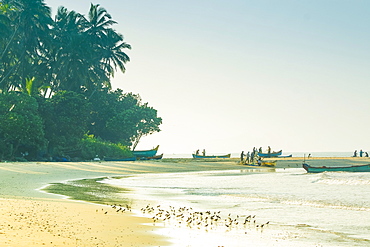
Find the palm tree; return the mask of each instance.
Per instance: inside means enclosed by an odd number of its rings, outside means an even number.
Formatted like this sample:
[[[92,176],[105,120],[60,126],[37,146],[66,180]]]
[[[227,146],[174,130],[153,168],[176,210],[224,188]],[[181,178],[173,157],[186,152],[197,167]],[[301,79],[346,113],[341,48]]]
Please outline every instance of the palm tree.
[[[102,64],[105,70],[110,71],[110,75],[114,76],[114,71],[118,68],[124,73],[126,69],[125,68],[124,64],[130,61],[130,59],[127,54],[122,50],[127,49],[131,49],[131,46],[123,41],[123,37],[122,35],[115,32],[114,30],[110,29],[108,31],[105,44],[104,49],[105,52],[103,53]]]
[[[10,13],[8,13],[13,11],[8,4],[3,4],[5,3],[0,2],[0,58],[1,60],[7,50],[9,42],[8,41],[7,37],[11,36],[12,32],[11,28],[11,24]]]
[[[1,60],[0,67],[0,87],[1,91],[7,91],[8,87],[7,81],[4,79],[10,74],[12,70],[10,68],[14,65],[13,58],[11,50],[11,40],[13,40],[15,33],[12,27],[12,21],[11,16],[14,15],[15,9],[8,4],[0,2],[0,62]]]
[[[73,11],[69,11],[63,7],[59,8],[54,22],[53,33],[55,44],[52,50],[52,60],[53,76],[52,91],[65,90],[71,90],[76,92],[87,91],[93,92],[104,87],[111,88],[110,81],[110,77],[114,75],[114,71],[118,68],[125,72],[124,63],[129,62],[129,58],[123,51],[123,49],[131,49],[130,45],[123,42],[123,36],[115,32],[111,27],[115,23],[105,9],[95,5],[91,5],[87,20],[84,16]]]
[[[16,11],[10,13],[11,25],[11,29],[12,33],[6,42],[7,44],[2,52],[2,61],[5,61],[8,66],[4,70],[0,79],[0,85],[4,86],[4,81],[7,80],[6,86],[8,90],[13,90],[19,88],[25,87],[26,82],[26,78],[36,77],[35,82],[42,83],[44,80],[42,71],[46,69],[44,65],[47,54],[47,48],[51,41],[49,34],[49,29],[52,22],[50,14],[50,8],[46,6],[43,0],[3,0],[3,6],[12,6],[10,7]]]
[[[124,64],[130,61],[129,56],[122,50],[127,49],[131,49],[131,46],[123,41],[123,36],[115,31],[111,26],[116,23],[108,12],[98,4],[96,5],[91,4],[88,15],[89,27],[86,31],[90,38],[94,52],[94,54],[100,54],[97,58],[98,63],[94,65],[97,71],[103,71],[108,81],[97,81],[97,84],[89,85],[94,88],[93,93],[98,87],[105,86],[111,89],[109,78],[114,76],[114,72],[119,68],[124,74],[125,68]]]
[[[64,90],[79,92],[86,91],[93,93],[97,90],[105,87],[111,89],[110,78],[114,76],[114,72],[118,69],[125,73],[124,64],[130,60],[124,50],[132,47],[123,41],[123,36],[112,29],[112,25],[116,23],[104,8],[91,4],[87,20],[83,15],[73,11],[68,11],[65,7],[60,7],[54,21],[50,15],[50,8],[45,5],[44,0],[2,0],[0,10],[9,5],[14,11],[10,14],[0,11],[0,32],[11,32],[6,38],[0,37],[1,58],[0,73],[0,87],[3,91],[16,90],[26,91],[32,80],[33,92],[43,90],[45,98],[57,91]],[[3,25],[9,28],[2,29]]]
[[[52,91],[67,90],[77,91],[85,82],[88,69],[89,68],[87,59],[88,55],[88,48],[85,41],[86,39],[83,32],[86,28],[87,23],[84,17],[80,14],[74,11],[69,11],[63,7],[59,7],[54,22],[52,33],[54,40],[53,46],[50,50],[50,66],[52,70],[52,84],[51,82]]]

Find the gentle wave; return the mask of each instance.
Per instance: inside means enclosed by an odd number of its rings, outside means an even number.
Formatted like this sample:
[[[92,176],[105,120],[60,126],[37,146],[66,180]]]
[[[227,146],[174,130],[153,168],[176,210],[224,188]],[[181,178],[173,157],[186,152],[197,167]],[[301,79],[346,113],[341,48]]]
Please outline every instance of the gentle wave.
[[[353,204],[351,205],[347,203],[339,201],[327,201],[313,200],[299,199],[295,199],[265,195],[246,194],[242,195],[232,194],[222,195],[228,197],[236,199],[237,197],[241,201],[248,199],[249,201],[271,203],[269,202],[288,205],[305,206],[319,208],[325,208],[338,209],[356,211],[365,211],[370,212],[370,206],[368,206]]]
[[[321,201],[311,201],[289,200],[285,200],[287,201],[282,201],[279,203],[293,205],[306,206],[322,208],[342,209],[346,210],[359,211],[366,211],[370,212],[370,207],[367,207],[355,205],[347,205],[339,203],[337,204],[331,204],[327,202]]]
[[[312,178],[312,182],[314,183],[318,183],[332,185],[370,185],[370,174],[368,173],[322,173],[317,175],[317,177]]]

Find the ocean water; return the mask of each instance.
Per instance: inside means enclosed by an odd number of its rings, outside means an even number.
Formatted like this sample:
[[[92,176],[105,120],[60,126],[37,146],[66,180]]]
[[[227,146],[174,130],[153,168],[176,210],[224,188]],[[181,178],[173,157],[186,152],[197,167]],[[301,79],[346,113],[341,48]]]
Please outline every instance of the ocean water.
[[[140,209],[137,213],[150,218],[154,217],[153,224],[163,227],[157,233],[170,237],[174,246],[370,246],[370,173],[329,173],[307,174],[302,168],[291,168],[287,169],[272,169],[268,171],[262,171],[258,169],[244,170],[200,172],[131,175],[120,179],[107,179],[102,182],[131,189],[131,193],[123,195],[126,197],[131,197],[135,203],[132,208]],[[170,213],[171,217],[166,218],[164,212]],[[219,221],[214,220],[216,214]]]
[[[307,157],[310,153],[312,157],[349,157],[353,156],[354,152],[289,152],[283,151],[283,155],[291,155],[294,157]],[[169,154],[165,153],[163,158],[192,158],[192,156],[189,152],[189,154]],[[236,152],[231,153],[231,157],[234,158],[239,158],[242,150],[238,153],[234,153]],[[207,154],[212,155],[222,155],[227,153],[208,153],[207,151]],[[244,150],[245,154],[249,150]]]

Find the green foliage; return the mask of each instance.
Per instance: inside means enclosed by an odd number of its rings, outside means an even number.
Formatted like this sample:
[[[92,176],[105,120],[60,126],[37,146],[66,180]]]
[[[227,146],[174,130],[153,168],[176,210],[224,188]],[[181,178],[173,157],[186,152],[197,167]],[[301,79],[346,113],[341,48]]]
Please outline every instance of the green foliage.
[[[19,92],[12,92],[4,94],[0,94],[0,159],[13,159],[17,156],[21,156],[21,152],[28,153],[30,157],[35,158],[37,151],[44,146],[45,142],[43,126],[43,122],[38,112],[38,105],[36,100],[30,96]]]
[[[124,51],[132,47],[125,43],[121,34],[116,32],[112,27],[116,23],[108,12],[99,5],[91,5],[87,16],[60,7],[53,21],[50,9],[43,0],[0,0],[0,145],[0,159],[13,159],[22,152],[30,153],[28,157],[37,158],[37,151],[42,150],[49,155],[75,157],[80,154],[84,158],[91,159],[91,155],[125,157],[130,156],[127,146],[136,146],[141,137],[159,131],[162,119],[156,116],[158,111],[141,102],[140,96],[130,93],[124,94],[120,89],[111,91],[110,79],[118,69],[125,73],[125,64],[131,60]],[[85,134],[92,134],[99,139],[92,138],[84,139]]]
[[[0,11],[5,18],[0,18],[0,26],[5,26],[5,32],[9,33],[0,41],[0,54],[1,58],[0,71],[0,87],[3,92],[14,90],[25,91],[26,79],[35,77],[34,87],[38,89],[47,77],[47,62],[49,59],[46,54],[48,54],[50,42],[52,41],[50,34],[50,29],[52,22],[50,8],[44,4],[44,0],[4,0]]]
[[[85,137],[81,142],[81,152],[80,157],[85,160],[93,159],[97,154],[100,159],[101,159],[105,157],[118,158],[124,158],[133,157],[132,153],[127,146],[124,146],[120,144],[116,144],[104,141],[98,138],[94,138],[94,136],[90,135],[89,136],[85,136]]]
[[[33,77],[32,88],[45,97],[50,97],[55,92],[66,90],[81,93],[84,89],[92,92],[102,87],[110,87],[110,79],[116,70],[125,71],[124,64],[131,60],[123,50],[131,49],[130,45],[125,43],[121,34],[116,32],[112,27],[116,23],[105,9],[92,3],[87,17],[74,11],[69,11],[63,7],[59,8],[54,20],[51,16],[50,8],[46,5],[44,0],[1,0],[0,5],[0,91],[6,92],[14,90],[29,91],[29,79]]]
[[[45,121],[45,133],[49,142],[49,153],[60,155],[66,155],[73,156],[78,147],[80,141],[88,131],[87,127],[89,120],[90,107],[88,102],[82,95],[72,92],[61,91],[57,93],[50,99],[45,100],[40,108],[40,110]]]
[[[141,137],[156,132],[160,131],[159,126],[162,122],[161,118],[157,116],[157,112],[154,108],[149,107],[147,103],[143,104],[139,95],[128,93],[124,94],[120,89],[113,91],[109,91],[106,89],[104,90],[96,91],[90,100],[92,105],[91,126],[89,127],[90,133],[104,140],[116,143],[122,143],[125,145],[131,146],[133,143],[137,144]]]

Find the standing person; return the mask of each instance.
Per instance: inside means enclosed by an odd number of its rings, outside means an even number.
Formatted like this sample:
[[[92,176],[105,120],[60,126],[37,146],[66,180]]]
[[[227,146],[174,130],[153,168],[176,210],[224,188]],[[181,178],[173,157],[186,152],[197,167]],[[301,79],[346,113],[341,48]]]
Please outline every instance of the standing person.
[[[202,153],[204,157],[206,154],[206,152],[204,148]]]
[[[271,152],[271,148],[272,147],[268,146],[268,154],[272,153]]]
[[[246,157],[246,163],[249,164],[250,162],[250,153],[248,150]]]
[[[355,150],[354,153],[353,157],[357,157],[357,150]]]
[[[259,153],[262,153],[262,147],[259,148]]]
[[[199,154],[199,150],[200,149],[196,150],[195,155],[198,156]]]
[[[359,153],[359,156],[362,157],[363,155],[363,150],[361,149]]]
[[[243,163],[244,165],[244,158],[245,154],[244,156],[244,151],[242,151],[240,157],[242,165]]]

